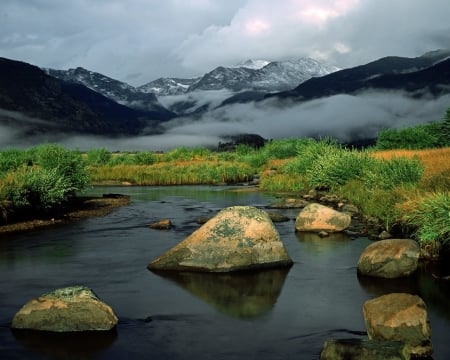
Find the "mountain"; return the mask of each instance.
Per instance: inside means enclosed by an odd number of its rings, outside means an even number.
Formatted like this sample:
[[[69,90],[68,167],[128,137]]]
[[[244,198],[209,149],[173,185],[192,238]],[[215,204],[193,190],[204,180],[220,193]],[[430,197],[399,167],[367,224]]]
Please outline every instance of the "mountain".
[[[193,85],[200,80],[200,77],[196,78],[187,79],[177,78],[160,78],[156,80],[150,82],[144,85],[137,87],[137,90],[143,93],[150,93],[154,94],[158,96],[177,95],[183,94],[188,91],[189,87]]]
[[[445,88],[450,82],[448,71],[450,50],[441,50],[427,53],[419,57],[414,58],[396,57],[392,56],[382,58],[364,65],[338,71],[322,77],[309,79],[292,90],[267,95],[266,97],[293,98],[304,101],[324,97],[340,94],[352,94],[370,89],[403,90],[412,93],[422,90],[430,92],[435,95],[449,90]]]
[[[165,120],[174,116],[174,114],[170,112],[161,105],[154,93],[141,91],[130,85],[125,83],[108,77],[102,74],[87,70],[81,67],[77,67],[76,69],[62,70],[49,69],[47,68],[43,69],[47,74],[65,81],[75,83],[81,84],[122,105],[132,108],[136,110],[148,112],[156,119]]]
[[[291,89],[295,87],[302,82],[314,76],[322,76],[338,70],[336,67],[308,58],[302,58],[297,60],[268,62],[267,60],[247,60],[232,67],[228,67],[220,66],[198,78],[187,79],[173,78],[161,78],[144,85],[137,88],[141,91],[152,92],[160,96],[177,95],[196,91],[225,90],[229,90],[236,93],[245,90],[269,92],[280,91]]]
[[[249,59],[239,63],[232,67],[240,68],[238,67],[242,67],[256,70],[262,68],[270,63],[270,62],[271,61],[258,59],[258,60]]]
[[[161,121],[168,118],[165,114],[157,116],[152,112],[138,111],[119,104],[112,100],[78,83],[65,81],[51,76],[37,67],[26,63],[0,57],[0,123],[24,131],[28,134],[55,132],[112,135],[125,135],[138,134],[148,129],[157,129]]]

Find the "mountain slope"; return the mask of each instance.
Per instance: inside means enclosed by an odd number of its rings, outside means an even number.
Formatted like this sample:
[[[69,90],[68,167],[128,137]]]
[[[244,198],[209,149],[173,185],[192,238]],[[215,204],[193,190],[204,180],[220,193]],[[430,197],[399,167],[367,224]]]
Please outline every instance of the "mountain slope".
[[[416,58],[392,57],[386,57],[364,65],[338,71],[322,77],[309,79],[292,90],[268,95],[265,97],[296,98],[302,100],[308,100],[340,94],[351,94],[360,91],[370,89],[386,89],[405,90],[410,92],[419,90],[425,87],[431,87],[433,92],[437,94],[439,84],[446,85],[450,79],[445,75],[448,58],[450,52],[441,51],[439,52],[428,53]]]
[[[269,62],[265,60],[247,60],[232,67],[228,67],[220,66],[207,73],[200,77],[190,79],[170,78],[160,78],[136,88],[143,92],[152,92],[159,96],[178,95],[199,91],[206,91],[229,90],[236,93],[242,91],[254,91],[271,92],[292,89],[302,82],[314,76],[322,76],[338,70],[338,68],[331,66],[309,58],[302,58],[297,60]]]
[[[37,67],[29,64],[0,57],[0,123],[26,130],[28,134],[36,133],[55,132],[122,135],[137,134],[148,128],[157,127],[161,120],[153,118],[146,112],[134,110],[119,104],[80,84],[68,82],[50,76]]]
[[[190,87],[200,80],[200,78],[183,79],[181,78],[160,78],[138,87],[136,89],[141,92],[146,93],[152,93],[159,96],[176,95],[184,94]]]
[[[75,69],[63,70],[43,69],[47,74],[65,81],[81,84],[122,105],[132,108],[136,110],[148,112],[154,119],[167,120],[175,115],[170,112],[161,105],[155,95],[150,92],[142,92],[130,85],[108,77],[102,74],[90,71],[80,67]]]
[[[253,65],[250,67],[235,67],[231,68],[223,67],[219,67],[206,74],[195,84],[188,89],[189,92],[199,90],[215,90],[228,89],[237,92],[246,90],[272,92],[285,90],[293,88],[299,84],[312,77],[326,75],[339,69],[309,58],[302,58],[297,60],[271,62],[260,68]]]

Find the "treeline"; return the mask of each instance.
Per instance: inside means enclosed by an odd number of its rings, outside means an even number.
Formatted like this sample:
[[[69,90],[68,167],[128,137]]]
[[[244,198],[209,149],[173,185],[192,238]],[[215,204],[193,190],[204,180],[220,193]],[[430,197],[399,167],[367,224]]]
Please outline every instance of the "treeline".
[[[385,129],[377,134],[376,149],[380,150],[395,149],[427,149],[439,147],[450,147],[450,107],[446,112],[442,121],[400,129]]]

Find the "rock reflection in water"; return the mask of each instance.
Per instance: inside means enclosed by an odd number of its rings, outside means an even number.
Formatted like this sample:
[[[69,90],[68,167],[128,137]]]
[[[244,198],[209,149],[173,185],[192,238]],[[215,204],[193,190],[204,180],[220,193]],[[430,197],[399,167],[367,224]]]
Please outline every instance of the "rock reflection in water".
[[[252,319],[257,318],[269,313],[275,304],[280,294],[287,275],[290,268],[283,268],[249,272],[229,273],[225,274],[221,273],[205,273],[162,271],[152,271],[158,275],[175,283],[215,308],[218,311],[231,317],[242,319]]]
[[[316,255],[333,250],[337,247],[341,246],[345,243],[350,243],[351,239],[349,235],[343,232],[331,233],[328,236],[324,237],[319,236],[317,233],[307,232],[296,232],[295,235],[299,241],[305,244],[304,250],[311,254]]]
[[[84,332],[59,333],[31,330],[21,330],[13,329],[12,332],[15,338],[22,343],[22,345],[31,351],[46,357],[58,359],[91,359],[111,346],[117,338],[117,333],[115,329],[107,332],[102,331],[98,332],[92,331]]]

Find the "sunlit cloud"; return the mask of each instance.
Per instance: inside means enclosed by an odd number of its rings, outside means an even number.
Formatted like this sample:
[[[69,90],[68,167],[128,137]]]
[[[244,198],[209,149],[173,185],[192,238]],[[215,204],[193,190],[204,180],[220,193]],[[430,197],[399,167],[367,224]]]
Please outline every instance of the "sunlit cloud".
[[[270,25],[267,21],[260,19],[249,19],[245,24],[245,29],[247,34],[255,36],[266,32],[270,29]]]

